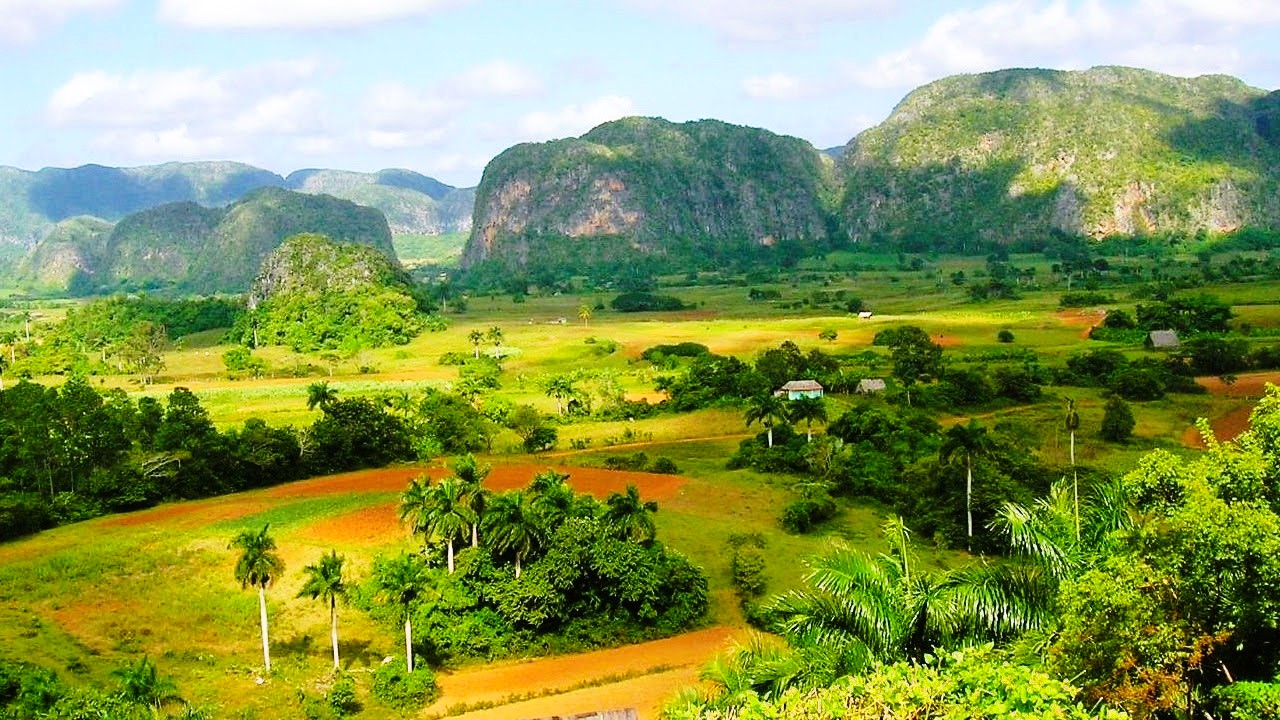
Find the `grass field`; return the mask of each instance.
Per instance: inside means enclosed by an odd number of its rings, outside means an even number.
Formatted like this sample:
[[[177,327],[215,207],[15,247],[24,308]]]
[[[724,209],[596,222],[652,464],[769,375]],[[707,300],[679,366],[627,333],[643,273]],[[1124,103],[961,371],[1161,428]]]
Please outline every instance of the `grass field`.
[[[356,576],[367,573],[374,557],[414,543],[393,518],[397,495],[417,467],[372,474],[355,487],[343,479],[318,480],[89,521],[0,546],[0,644],[6,654],[55,669],[74,682],[108,684],[114,667],[145,652],[193,702],[215,708],[217,717],[299,717],[298,692],[314,693],[329,664],[326,609],[295,596],[301,583],[300,569],[331,547],[346,555]],[[624,314],[597,308],[587,322],[578,318],[578,308],[608,301],[609,294],[589,292],[523,298],[498,295],[469,297],[465,314],[450,314],[448,330],[421,335],[405,346],[370,350],[334,361],[275,347],[256,351],[273,369],[261,379],[227,379],[218,331],[187,337],[165,354],[166,367],[155,386],[122,376],[95,378],[96,384],[160,397],[181,385],[193,390],[221,428],[258,416],[271,424],[307,425],[320,414],[306,409],[307,385],[324,378],[343,396],[452,387],[458,369],[439,363],[444,353],[473,353],[467,333],[500,326],[505,360],[498,397],[553,412],[556,404],[540,390],[543,377],[582,370],[612,376],[628,396],[655,398],[654,381],[664,372],[639,358],[651,345],[691,341],[747,359],[786,340],[848,358],[870,349],[875,332],[909,322],[928,331],[955,362],[983,362],[984,353],[1031,348],[1047,366],[1099,343],[1086,339],[1088,329],[1102,318],[1095,308],[1060,310],[1061,287],[1024,291],[1019,299],[974,304],[948,277],[959,269],[972,277],[984,271],[982,259],[933,259],[920,270],[903,270],[896,256],[834,255],[802,266],[794,281],[677,287],[671,277],[660,291],[681,297],[692,309],[674,313]],[[660,493],[659,536],[708,572],[714,598],[708,623],[718,644],[744,627],[729,576],[727,540],[732,533],[755,531],[764,535],[770,592],[795,586],[805,574],[804,559],[838,542],[878,553],[881,509],[844,503],[837,518],[812,535],[787,535],[776,522],[794,479],[725,467],[725,461],[750,432],[737,408],[711,408],[692,413],[607,422],[574,421],[560,426],[558,450],[533,458],[523,455],[509,430],[497,435],[487,460],[512,475],[552,464],[568,466],[581,483],[602,482],[604,456],[639,451],[672,459],[681,470],[678,478],[641,478],[641,489]],[[1066,463],[1067,443],[1061,420],[1065,398],[1076,399],[1082,421],[1076,453],[1082,463],[1121,472],[1152,447],[1181,451],[1196,439],[1187,432],[1197,417],[1219,419],[1223,431],[1236,426],[1273,374],[1210,385],[1215,392],[1132,404],[1138,427],[1129,445],[1106,444],[1097,437],[1105,400],[1097,389],[1047,387],[1041,403],[975,414],[985,423],[1016,422],[1040,439],[1039,453],[1046,462]],[[228,542],[236,532],[270,523],[289,571],[270,594],[277,673],[261,685],[255,594],[234,583]],[[628,661],[610,682],[600,667],[556,685],[564,701],[601,702],[600,686],[645,693],[648,700],[692,679],[699,661],[685,654],[677,667]],[[366,673],[401,647],[398,634],[347,608],[341,618],[344,660],[367,691]],[[1280,328],[1280,283],[1204,286],[1203,291],[1234,301],[1239,319],[1260,328]],[[482,701],[493,705],[489,717],[530,717],[503,712],[570,712],[566,706],[508,704],[525,690],[465,696],[480,668],[460,668],[436,711]],[[874,315],[864,320],[837,308],[839,292],[861,298]],[[921,545],[921,557],[927,564],[952,565],[964,556]],[[1013,259],[1047,284],[1054,272],[1044,259]],[[36,327],[57,320],[66,305],[40,309]],[[779,301],[750,301],[750,288],[777,290]],[[853,400],[832,395],[829,414],[835,418]],[[1111,306],[1131,307],[1134,300],[1115,288]],[[373,701],[361,717],[394,717]],[[11,307],[1,322],[6,329],[21,328]],[[700,657],[709,651],[707,641],[684,650]],[[996,340],[1001,329],[1015,334],[1012,345]],[[837,332],[834,342],[818,338],[825,329]],[[941,416],[944,426],[969,416]],[[579,665],[607,662],[593,656]]]

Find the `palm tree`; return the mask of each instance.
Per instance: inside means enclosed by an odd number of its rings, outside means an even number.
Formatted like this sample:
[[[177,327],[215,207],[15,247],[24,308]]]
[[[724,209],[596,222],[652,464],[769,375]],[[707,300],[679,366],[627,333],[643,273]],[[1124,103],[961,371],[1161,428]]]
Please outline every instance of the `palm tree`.
[[[584,322],[584,326],[588,326],[592,315],[592,307],[585,303],[578,307],[578,317]]]
[[[1070,435],[1070,461],[1073,477],[1073,494],[1076,542],[1080,542],[1080,513],[1078,476],[1075,459],[1075,433],[1079,426],[1080,419],[1076,409],[1074,399],[1068,397],[1065,419],[1065,425]]]
[[[656,528],[651,515],[658,511],[657,501],[642,501],[637,488],[634,484],[628,484],[625,493],[613,493],[606,499],[606,507],[603,517],[604,522],[616,532],[619,537],[644,542],[651,542],[656,534]]]
[[[323,599],[328,603],[331,617],[331,635],[334,666],[335,671],[340,668],[338,638],[338,630],[336,608],[338,598],[347,596],[343,576],[344,558],[338,555],[334,549],[322,556],[319,562],[303,568],[307,578],[297,597],[308,597],[314,600]]]
[[[528,493],[531,498],[530,503],[540,523],[543,535],[548,536],[568,519],[576,515],[577,497],[574,491],[566,482],[570,475],[550,469],[535,474],[528,488]]]
[[[501,345],[504,339],[504,334],[502,330],[499,326],[491,326],[486,332],[485,337],[494,345],[494,356],[498,358]]]
[[[747,402],[747,406],[744,416],[748,426],[759,421],[767,430],[767,443],[769,448],[773,448],[773,427],[777,422],[785,420],[785,410],[782,399],[772,394],[767,393],[752,397]]]
[[[177,688],[172,679],[160,676],[156,665],[144,655],[138,662],[120,667],[111,674],[119,680],[119,696],[127,702],[158,709],[168,702],[181,700],[177,693]]]
[[[564,415],[566,408],[565,399],[573,397],[576,393],[576,389],[573,384],[573,380],[568,375],[555,375],[544,379],[543,383],[545,394],[556,401],[558,415]]]
[[[401,496],[398,511],[399,517],[402,522],[408,522],[412,533],[422,533],[424,537],[424,551],[429,550],[430,536],[430,519],[432,498],[431,494],[430,477],[423,475],[411,481],[409,486]]]
[[[890,553],[873,556],[845,548],[811,561],[804,589],[794,590],[774,600],[769,612],[778,618],[777,629],[797,648],[822,648],[834,658],[836,675],[855,672],[875,661],[920,660],[939,647],[947,647],[959,641],[1003,639],[1042,625],[1049,618],[1045,610],[1048,597],[1036,592],[1034,584],[1006,568],[981,566],[943,573],[918,571],[909,544],[909,533],[900,518],[886,522],[883,530],[891,547]]]
[[[454,573],[454,542],[456,538],[463,537],[472,529],[477,517],[475,513],[468,505],[463,484],[452,478],[445,478],[431,488],[428,494],[429,509],[427,519],[428,532],[443,538],[447,545],[447,567],[450,574]]]
[[[265,589],[273,583],[284,571],[284,563],[275,552],[277,546],[273,538],[268,535],[269,525],[264,525],[260,531],[244,530],[232,540],[231,547],[241,548],[242,552],[235,567],[235,578],[241,583],[242,589],[251,586],[257,587],[259,595],[260,616],[265,672],[269,674],[271,670],[268,633],[268,622],[265,598]]]
[[[475,516],[471,522],[471,547],[478,547],[478,527],[492,493],[483,487],[484,481],[491,471],[491,467],[487,465],[483,466],[478,465],[473,455],[467,454],[457,460],[453,466],[453,479],[460,484],[464,494],[464,501]]]
[[[399,607],[404,620],[406,659],[406,668],[408,672],[413,673],[412,629],[411,624],[413,607],[425,590],[426,580],[426,568],[421,556],[405,553],[395,558],[376,562],[374,568],[374,580],[378,595]]]
[[[479,348],[485,339],[485,333],[478,329],[473,329],[468,334],[468,340],[473,345],[474,351],[474,356],[477,360],[479,357]]]
[[[947,463],[957,457],[963,458],[966,471],[966,508],[968,537],[971,545],[973,533],[972,497],[973,477],[973,463],[975,458],[989,455],[994,447],[986,429],[976,419],[970,418],[969,424],[952,426],[945,434],[943,442],[939,450],[940,462]]]
[[[308,385],[307,390],[308,395],[307,402],[308,410],[315,410],[317,407],[323,411],[336,400],[336,396],[337,391],[330,386],[327,381],[318,381]]]
[[[501,553],[513,552],[515,559],[515,577],[520,578],[523,559],[533,552],[539,544],[541,525],[527,493],[519,490],[513,490],[496,495],[490,504],[484,520],[484,531],[495,550]]]
[[[812,442],[812,434],[811,425],[813,421],[826,422],[828,418],[824,402],[820,397],[800,397],[787,403],[786,413],[790,422],[795,423],[803,421],[806,426],[807,442]]]

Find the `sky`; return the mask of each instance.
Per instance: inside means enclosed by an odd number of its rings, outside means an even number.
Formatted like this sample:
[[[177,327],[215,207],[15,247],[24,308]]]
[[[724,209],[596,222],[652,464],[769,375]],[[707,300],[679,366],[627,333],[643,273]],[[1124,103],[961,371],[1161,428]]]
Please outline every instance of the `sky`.
[[[581,135],[602,122],[630,115],[660,116],[676,122],[712,118],[800,137],[821,148],[838,146],[879,121],[913,88],[948,75],[1020,67],[1079,69],[1115,63],[1179,75],[1230,74],[1266,91],[1280,88],[1280,5],[1277,0],[1017,0],[971,1],[892,0],[0,0],[0,164],[27,169],[98,164],[129,167],[179,160],[236,160],[283,174],[310,167],[364,171],[405,167],[456,186],[475,185],[489,159],[514,144]]]

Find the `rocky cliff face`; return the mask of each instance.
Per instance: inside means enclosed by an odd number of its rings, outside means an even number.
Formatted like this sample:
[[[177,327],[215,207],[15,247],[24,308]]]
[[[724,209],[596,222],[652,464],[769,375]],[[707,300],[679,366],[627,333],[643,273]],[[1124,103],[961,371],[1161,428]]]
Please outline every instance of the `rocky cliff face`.
[[[1267,94],[1226,76],[1179,78],[1136,69],[1105,67],[1079,72],[1016,70],[949,78],[924,86],[907,96],[884,123],[854,138],[842,160],[846,181],[842,219],[853,242],[892,241],[909,246],[963,250],[990,244],[1032,243],[1053,232],[1100,237],[1113,234],[1187,233],[1201,230],[1227,232],[1248,225],[1274,228],[1280,225],[1276,192],[1280,184],[1280,146],[1273,128],[1280,127],[1280,94]]]
[[[577,269],[620,262],[637,253],[675,265],[696,266],[747,249],[767,249],[779,246],[824,247],[831,238],[832,163],[806,142],[759,130],[710,121],[676,124],[654,118],[628,118],[600,126],[581,138],[515,146],[489,163],[477,192],[472,234],[463,256],[464,267],[489,261],[511,270],[540,266]]]

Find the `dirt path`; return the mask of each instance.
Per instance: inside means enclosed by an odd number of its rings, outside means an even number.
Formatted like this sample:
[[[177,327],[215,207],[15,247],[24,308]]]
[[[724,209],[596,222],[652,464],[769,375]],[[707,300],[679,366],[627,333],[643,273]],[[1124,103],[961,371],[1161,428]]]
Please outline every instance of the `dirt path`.
[[[494,664],[440,675],[442,699],[424,711],[424,715],[434,715],[460,705],[492,704],[496,706],[458,716],[469,719],[517,720],[631,707],[637,708],[641,718],[655,718],[663,702],[679,688],[696,681],[698,673],[704,664],[730,644],[742,631],[725,627],[715,627],[662,640],[601,651],[522,662]],[[503,700],[530,697],[530,699],[504,704]]]
[[[712,436],[666,440],[652,440],[613,445],[605,447],[563,451],[543,454],[543,457],[553,458],[568,457],[588,453],[596,453],[604,451],[641,449],[658,446],[733,440],[739,441],[755,436],[755,433],[741,433]]]

